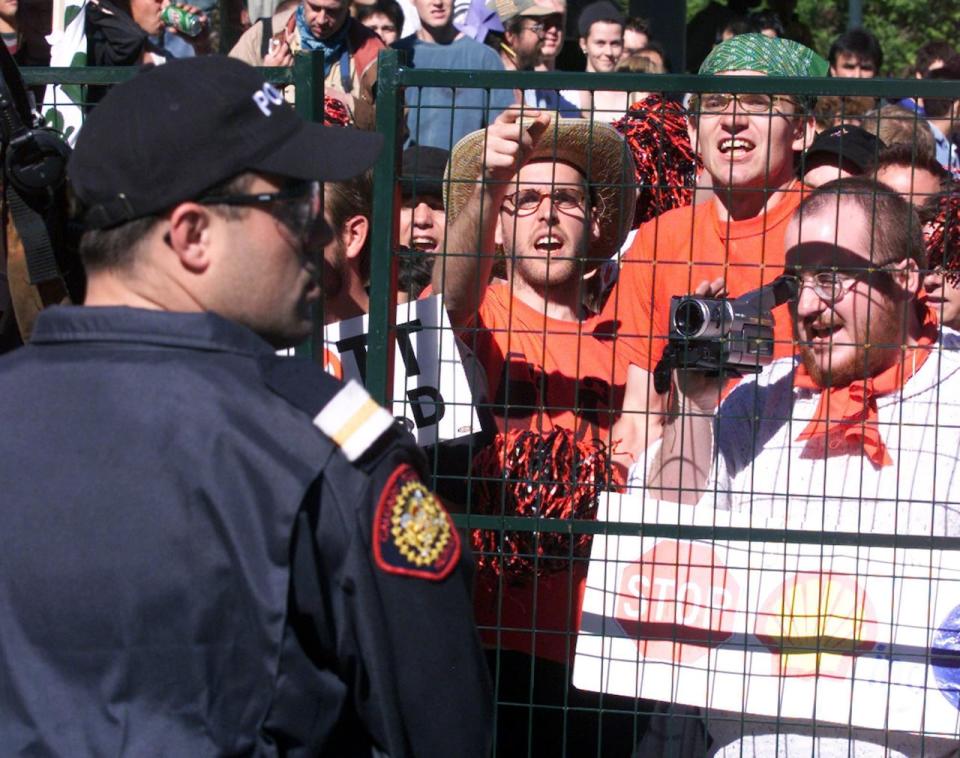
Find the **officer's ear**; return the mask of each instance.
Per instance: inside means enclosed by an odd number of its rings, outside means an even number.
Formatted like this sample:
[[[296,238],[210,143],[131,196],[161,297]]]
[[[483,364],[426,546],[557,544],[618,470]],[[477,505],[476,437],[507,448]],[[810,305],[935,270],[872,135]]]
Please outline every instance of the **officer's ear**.
[[[211,262],[210,249],[210,227],[212,218],[210,209],[206,206],[191,202],[186,202],[176,205],[169,215],[169,227],[164,239],[167,244],[177,256],[182,266],[193,273],[201,273],[207,269]]]

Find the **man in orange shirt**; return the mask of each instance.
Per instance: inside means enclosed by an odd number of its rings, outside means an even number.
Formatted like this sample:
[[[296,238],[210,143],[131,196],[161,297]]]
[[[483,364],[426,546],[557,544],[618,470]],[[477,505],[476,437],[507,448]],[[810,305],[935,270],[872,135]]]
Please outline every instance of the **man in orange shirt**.
[[[619,133],[609,126],[580,119],[554,119],[546,112],[510,109],[486,129],[467,135],[452,150],[446,201],[450,223],[446,256],[437,259],[433,272],[434,291],[442,293],[452,323],[483,367],[488,387],[488,403],[499,433],[495,442],[474,459],[473,512],[589,520],[595,515],[597,491],[610,482],[610,446],[618,437],[612,427],[621,408],[627,364],[615,355],[612,344],[593,338],[597,315],[586,307],[587,271],[616,252],[630,227],[635,206],[634,171],[631,154]],[[590,539],[545,531],[537,533],[474,530],[473,539],[479,565],[475,599],[477,621],[498,686],[498,755],[526,754],[528,733],[536,756],[596,754],[600,739],[611,755],[628,750],[638,725],[632,701],[615,708],[608,698],[570,688],[570,675]],[[502,251],[506,278],[492,278],[498,249]]]
[[[642,448],[658,437],[666,396],[654,393],[651,376],[667,341],[671,296],[690,294],[701,281],[725,280],[727,294],[735,297],[768,283],[783,272],[785,225],[800,202],[801,186],[794,177],[794,151],[802,150],[813,137],[814,121],[808,104],[795,97],[760,94],[708,94],[695,96],[691,104],[690,128],[692,140],[712,181],[714,196],[708,203],[674,209],[641,226],[633,244],[621,262],[619,280],[605,304],[598,334],[616,332],[616,349],[631,362],[625,407],[648,411],[632,414],[632,424],[621,423],[621,430],[631,430],[624,442],[626,449]],[[699,74],[755,76],[826,76],[827,63],[813,51],[793,41],[745,33],[718,45],[702,64]],[[783,307],[775,311],[776,357],[792,353],[790,323]]]

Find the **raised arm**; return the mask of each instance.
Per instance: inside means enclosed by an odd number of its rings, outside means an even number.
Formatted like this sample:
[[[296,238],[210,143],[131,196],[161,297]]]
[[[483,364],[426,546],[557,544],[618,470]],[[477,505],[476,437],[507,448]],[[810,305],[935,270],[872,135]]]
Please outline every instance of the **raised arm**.
[[[714,421],[723,385],[723,377],[709,376],[699,371],[675,370],[673,384],[676,394],[676,406],[670,418],[662,427],[662,444],[647,468],[647,490],[650,497],[671,502],[695,504],[701,499],[710,477],[714,453]],[[695,294],[708,297],[722,296],[724,292],[722,279],[712,283],[702,282]]]
[[[465,205],[449,222],[444,255],[434,265],[432,282],[434,291],[442,294],[453,326],[466,326],[474,318],[489,281],[494,260],[496,227],[504,198],[510,190],[510,181],[532,153],[551,121],[551,115],[530,110],[523,110],[524,119],[521,123],[519,108],[505,110],[485,131],[483,162],[474,187]]]

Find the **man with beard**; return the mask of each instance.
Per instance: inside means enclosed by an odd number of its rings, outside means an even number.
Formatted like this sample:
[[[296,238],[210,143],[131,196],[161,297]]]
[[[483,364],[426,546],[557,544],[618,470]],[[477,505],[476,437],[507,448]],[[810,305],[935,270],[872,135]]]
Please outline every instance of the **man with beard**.
[[[693,370],[676,373],[680,421],[666,427],[660,448],[651,451],[652,465],[634,476],[653,498],[749,513],[760,524],[766,517],[800,519],[805,528],[834,532],[960,536],[960,477],[956,477],[960,432],[955,422],[960,409],[960,335],[947,328],[938,336],[936,315],[920,297],[926,258],[917,215],[905,200],[885,186],[860,176],[827,183],[807,196],[790,221],[786,233],[786,273],[797,276],[798,294],[790,307],[799,356],[777,359],[756,377],[741,382],[716,410],[720,381]],[[711,711],[708,725],[719,755],[953,756],[957,742],[894,732],[832,726],[818,722],[760,718]],[[715,296],[723,284],[703,282],[697,292]],[[837,704],[845,714],[850,704]]]
[[[497,12],[504,29],[499,51],[501,60],[505,70],[532,71],[539,62],[545,37],[545,29],[543,18],[556,15],[550,0],[499,0],[496,4]]]
[[[386,46],[377,34],[350,16],[350,3],[346,0],[302,0],[296,4],[278,11],[270,20],[268,29],[263,22],[255,24],[242,35],[230,52],[230,56],[255,66],[292,66],[295,55],[304,52],[318,51],[323,53],[324,69],[324,92],[342,101],[358,127],[373,130],[375,123],[374,99],[377,76],[377,56]]]
[[[489,392],[486,406],[497,423],[497,440],[474,459],[474,481],[544,488],[540,512],[570,519],[593,518],[550,484],[555,475],[541,473],[553,466],[565,472],[563,483],[587,492],[597,485],[590,468],[596,460],[612,463],[609,450],[618,435],[612,428],[620,411],[625,367],[609,345],[590,335],[596,316],[584,306],[584,275],[597,261],[616,253],[629,228],[635,205],[632,159],[622,137],[611,127],[580,119],[556,120],[545,112],[509,110],[487,129],[468,135],[453,148],[450,163],[447,208],[451,220],[446,254],[434,264],[433,290],[443,293],[451,321],[483,367]],[[643,719],[634,718],[635,703],[584,693],[570,688],[570,676],[589,541],[581,541],[578,548],[544,552],[550,567],[499,574],[499,557],[510,548],[488,550],[482,544],[485,532],[474,531],[474,545],[484,556],[478,571],[475,607],[492,670],[499,671],[498,755],[518,754],[517,735],[532,734],[535,755],[594,755],[602,741],[606,755],[627,754],[636,728],[642,731]],[[475,485],[472,512],[520,515],[516,501],[495,485],[490,491]],[[505,279],[490,279],[499,253],[505,262]],[[537,459],[537,472],[526,479],[519,466]],[[505,540],[513,545],[532,539],[530,533]],[[609,480],[606,464],[598,464],[601,478]]]
[[[634,433],[642,445],[658,438],[668,395],[654,392],[651,375],[666,345],[671,297],[688,294],[698,281],[725,275],[728,293],[735,298],[772,280],[783,271],[783,236],[789,219],[801,200],[801,186],[794,174],[794,154],[812,141],[814,124],[808,103],[794,97],[763,94],[716,94],[694,97],[690,109],[691,140],[713,185],[714,196],[709,202],[673,209],[640,227],[632,245],[621,261],[619,278],[604,307],[602,329],[616,331],[619,352],[627,353],[631,362],[630,407],[650,410],[636,415]],[[702,64],[700,74],[804,77],[825,75],[828,63],[811,50],[792,41],[745,33],[717,46]],[[776,356],[792,354],[790,326],[784,307],[775,311]]]

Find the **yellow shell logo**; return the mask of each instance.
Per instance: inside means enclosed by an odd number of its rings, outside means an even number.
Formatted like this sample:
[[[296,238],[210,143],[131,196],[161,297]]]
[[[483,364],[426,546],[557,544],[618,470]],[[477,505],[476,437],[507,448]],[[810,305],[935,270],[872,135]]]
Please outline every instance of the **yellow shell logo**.
[[[874,648],[875,615],[864,590],[859,585],[855,577],[847,575],[813,573],[793,576],[767,598],[756,618],[756,637],[774,654],[772,674],[780,676],[828,676],[842,678],[849,676],[854,655]]]
[[[430,566],[442,555],[451,538],[451,528],[445,512],[431,492],[420,481],[409,481],[402,486],[395,500],[391,514],[391,533],[394,544],[401,555],[410,563],[416,566]]]

